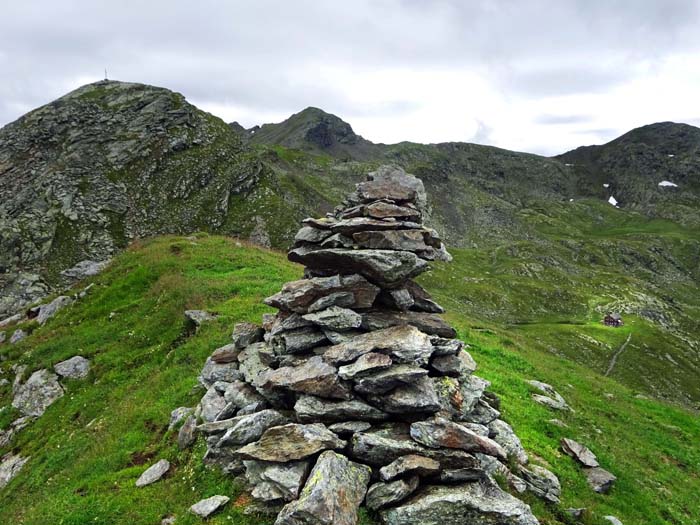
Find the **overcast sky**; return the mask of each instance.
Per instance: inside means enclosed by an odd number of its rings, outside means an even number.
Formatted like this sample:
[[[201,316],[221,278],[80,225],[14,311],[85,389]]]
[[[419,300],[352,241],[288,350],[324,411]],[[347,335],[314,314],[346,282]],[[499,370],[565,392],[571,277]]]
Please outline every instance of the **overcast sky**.
[[[422,142],[464,141],[553,155],[580,145],[605,142],[634,127],[666,119],[700,125],[700,0],[442,0],[306,1],[284,0],[214,1],[142,0],[136,1],[0,0],[0,126],[83,84],[102,79],[106,68],[111,79],[155,84],[183,93],[190,102],[228,121],[236,120],[247,127],[266,122],[278,122],[308,106],[317,106],[348,121],[358,133],[375,142],[391,143],[406,140]]]

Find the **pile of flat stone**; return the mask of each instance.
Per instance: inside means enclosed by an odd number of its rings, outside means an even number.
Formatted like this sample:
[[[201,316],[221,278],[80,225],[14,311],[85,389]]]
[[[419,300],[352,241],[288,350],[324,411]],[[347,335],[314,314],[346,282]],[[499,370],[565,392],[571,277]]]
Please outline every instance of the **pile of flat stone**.
[[[489,382],[473,374],[477,366],[452,328],[438,314],[444,311],[412,278],[427,270],[429,261],[451,259],[437,233],[422,225],[427,201],[421,180],[397,168],[382,167],[360,184],[344,205],[324,219],[305,219],[288,258],[306,266],[304,278],[284,285],[281,291],[264,301],[279,312],[264,316],[262,327],[245,322],[235,326],[232,343],[216,350],[206,362],[200,378],[207,391],[196,410],[180,428],[180,446],[191,444],[197,431],[206,435],[208,446],[205,459],[232,474],[244,474],[260,507],[278,513],[276,524],[355,524],[359,507],[364,505],[386,524],[437,523],[445,525],[475,522],[528,525],[538,523],[527,505],[498,486],[497,480],[519,491],[529,490],[551,502],[559,502],[559,480],[544,468],[528,465],[528,458],[512,428],[500,418],[498,397],[486,391]]]

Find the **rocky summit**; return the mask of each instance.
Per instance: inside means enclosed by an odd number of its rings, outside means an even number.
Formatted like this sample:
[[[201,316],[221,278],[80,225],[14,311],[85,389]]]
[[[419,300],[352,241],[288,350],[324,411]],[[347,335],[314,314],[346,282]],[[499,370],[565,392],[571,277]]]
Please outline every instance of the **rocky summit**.
[[[421,181],[400,169],[384,166],[369,174],[334,212],[321,219],[306,219],[288,256],[306,266],[304,279],[285,284],[280,292],[264,300],[279,312],[265,315],[261,327],[242,322],[233,329],[233,344],[215,350],[202,371],[201,381],[208,388],[196,412],[206,421],[196,429],[207,436],[206,461],[233,475],[244,473],[258,507],[277,514],[276,525],[357,523],[359,506],[365,505],[387,524],[421,523],[459,525],[466,522],[529,525],[538,523],[528,505],[501,489],[495,479],[502,479],[518,491],[528,490],[549,501],[558,501],[560,483],[552,473],[541,467],[527,467],[528,458],[511,426],[500,419],[498,397],[485,391],[490,383],[473,374],[476,365],[453,329],[437,315],[444,310],[411,278],[429,269],[429,261],[451,259],[437,232],[422,225],[427,198]]]

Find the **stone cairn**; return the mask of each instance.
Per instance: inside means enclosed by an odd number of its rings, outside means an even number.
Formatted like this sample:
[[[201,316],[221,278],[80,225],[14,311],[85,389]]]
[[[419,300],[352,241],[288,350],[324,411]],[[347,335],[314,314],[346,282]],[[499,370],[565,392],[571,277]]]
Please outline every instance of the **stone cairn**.
[[[280,292],[264,300],[279,313],[264,315],[262,327],[245,322],[235,325],[232,343],[216,350],[207,361],[200,379],[207,389],[195,416],[189,416],[179,433],[180,445],[188,447],[197,431],[208,435],[205,460],[234,475],[243,473],[258,503],[254,507],[277,513],[276,524],[354,525],[361,505],[365,506],[385,524],[452,524],[477,523],[530,525],[538,523],[527,505],[500,488],[495,478],[518,491],[530,490],[549,501],[558,501],[559,487],[556,477],[541,467],[526,467],[528,458],[512,428],[499,418],[499,398],[485,391],[489,383],[473,374],[477,366],[452,328],[437,315],[444,311],[412,278],[428,269],[428,261],[451,259],[436,232],[421,225],[427,198],[421,181],[398,168],[383,167],[368,176],[335,212],[322,219],[305,219],[288,258],[307,267],[303,279],[285,284]]]

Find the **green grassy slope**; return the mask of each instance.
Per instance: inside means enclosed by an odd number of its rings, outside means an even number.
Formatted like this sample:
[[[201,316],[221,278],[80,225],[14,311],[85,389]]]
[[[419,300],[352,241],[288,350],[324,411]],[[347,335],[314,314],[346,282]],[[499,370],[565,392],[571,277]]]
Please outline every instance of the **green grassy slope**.
[[[97,285],[83,301],[65,310],[16,346],[0,345],[1,365],[6,378],[13,363],[29,364],[28,373],[79,353],[92,359],[93,367],[87,380],[66,382],[67,394],[48,409],[42,417],[20,433],[10,448],[31,458],[17,478],[0,493],[0,524],[154,524],[167,514],[176,514],[178,524],[200,523],[185,510],[200,498],[218,494],[230,495],[233,502],[208,523],[258,524],[267,520],[242,515],[246,500],[238,484],[201,464],[204,448],[201,439],[191,451],[178,452],[175,433],[166,431],[170,411],[177,406],[193,406],[201,395],[196,377],[210,351],[228,341],[233,323],[243,320],[257,321],[267,309],[260,300],[301,275],[301,267],[288,263],[283,254],[240,245],[230,239],[200,235],[195,238],[165,237],[139,243],[118,257],[106,272],[94,279]],[[482,375],[493,382],[492,390],[503,398],[504,418],[512,423],[534,460],[558,473],[563,485],[562,506],[551,508],[531,499],[541,523],[568,523],[561,508],[586,506],[599,515],[615,514],[627,525],[675,523],[692,525],[700,520],[700,506],[695,495],[700,491],[698,437],[700,424],[696,415],[664,403],[635,397],[635,391],[591,369],[543,350],[536,334],[476,317],[468,306],[469,289],[457,285],[481,253],[458,252],[454,265],[440,265],[422,280],[448,309],[447,317],[470,345]],[[594,494],[571,459],[558,452],[558,439],[566,435],[590,445],[603,466],[617,475],[620,481],[608,496]],[[531,401],[526,380],[532,377],[550,383],[562,393],[576,412],[557,415]],[[141,471],[161,457],[174,464],[167,479],[139,490],[133,486]],[[219,318],[191,335],[187,334],[182,313],[187,308],[202,308],[219,313]],[[0,408],[11,404],[10,386],[0,389]],[[0,412],[0,426],[5,427],[15,415],[7,407]],[[546,422],[556,416],[570,425],[564,430]],[[488,266],[483,266],[474,277],[488,279]]]

